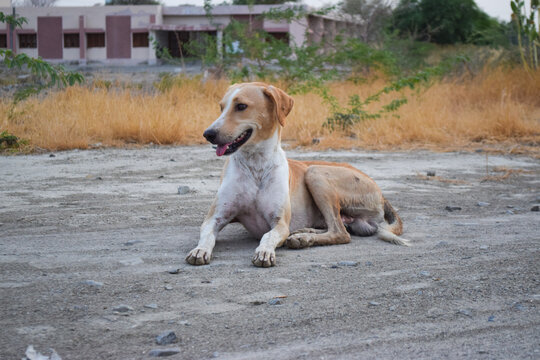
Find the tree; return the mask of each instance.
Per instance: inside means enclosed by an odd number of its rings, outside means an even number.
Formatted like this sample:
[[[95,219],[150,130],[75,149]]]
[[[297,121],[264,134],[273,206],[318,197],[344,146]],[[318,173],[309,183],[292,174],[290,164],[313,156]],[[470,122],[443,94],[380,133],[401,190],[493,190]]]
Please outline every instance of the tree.
[[[283,4],[289,2],[296,2],[299,0],[233,0],[232,3],[234,5],[264,5]]]
[[[478,8],[474,0],[401,0],[398,6],[393,13],[393,26],[400,34],[412,36],[417,39],[442,44],[449,44],[459,42],[469,42],[472,35],[488,16]]]
[[[161,2],[157,0],[106,0],[106,5],[161,5]]]
[[[391,2],[388,0],[345,0],[341,5],[340,11],[351,16],[360,23],[360,32],[359,37],[365,42],[371,42],[380,40],[384,28],[390,20],[392,13]]]

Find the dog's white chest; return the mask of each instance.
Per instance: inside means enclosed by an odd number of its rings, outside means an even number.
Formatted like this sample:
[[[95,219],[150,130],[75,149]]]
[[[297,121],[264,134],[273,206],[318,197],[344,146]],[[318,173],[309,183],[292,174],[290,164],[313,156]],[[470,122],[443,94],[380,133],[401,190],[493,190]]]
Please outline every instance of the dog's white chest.
[[[231,159],[218,195],[221,204],[236,214],[236,218],[253,236],[260,238],[274,226],[277,218],[288,200],[289,193],[288,184],[288,166],[283,153],[283,160],[268,162],[265,167],[253,168]]]

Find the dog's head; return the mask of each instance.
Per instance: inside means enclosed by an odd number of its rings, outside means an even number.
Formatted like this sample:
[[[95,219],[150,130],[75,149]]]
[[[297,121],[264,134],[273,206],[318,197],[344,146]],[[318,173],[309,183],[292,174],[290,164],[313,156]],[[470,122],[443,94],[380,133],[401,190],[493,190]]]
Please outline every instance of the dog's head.
[[[279,135],[280,126],[285,126],[285,119],[291,110],[294,102],[292,98],[280,89],[267,84],[254,82],[231,85],[220,103],[222,113],[202,135],[209,141],[217,146],[216,154],[219,156],[232,154],[247,143],[256,144],[273,136],[277,131]]]

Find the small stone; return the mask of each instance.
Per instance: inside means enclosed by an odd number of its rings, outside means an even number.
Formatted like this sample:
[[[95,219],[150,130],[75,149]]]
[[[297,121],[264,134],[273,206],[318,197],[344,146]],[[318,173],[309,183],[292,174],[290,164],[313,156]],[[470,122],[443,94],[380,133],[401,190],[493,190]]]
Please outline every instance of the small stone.
[[[274,298],[269,301],[268,302],[269,305],[282,305],[283,303],[281,299],[279,298]]]
[[[462,208],[457,206],[446,206],[445,209],[446,210],[450,212],[462,210]]]
[[[97,180],[102,180],[104,179],[100,176],[98,176],[94,179]]]
[[[439,247],[444,247],[449,246],[449,243],[446,241],[441,241],[439,242],[434,246]]]
[[[380,304],[379,302],[371,301],[367,304],[370,306],[379,306]]]
[[[486,245],[482,245],[478,248],[482,250],[487,250],[489,247]]]
[[[158,179],[163,179],[164,177],[164,175],[160,175],[159,177],[158,175]]]
[[[164,286],[165,290],[172,290],[173,288],[173,287],[169,285],[166,285]]]
[[[508,210],[507,209],[506,214],[513,215],[515,214],[514,211],[510,210]]]
[[[540,206],[538,205],[534,205],[530,210],[530,211],[535,212],[539,212],[540,210]]]
[[[140,240],[132,240],[128,241],[122,244],[125,246],[130,246],[134,245],[138,243],[142,243],[144,241]]]
[[[180,270],[179,268],[172,268],[168,270],[168,273],[171,274],[177,274],[181,271]]]
[[[339,266],[335,264],[334,264],[330,266],[330,268],[335,269],[339,268]]]
[[[490,203],[486,202],[477,202],[477,206],[482,207],[486,207],[490,205]]]
[[[436,176],[436,172],[434,171],[427,171],[426,175],[429,177],[433,177]]]
[[[86,280],[82,282],[81,283],[81,284],[90,286],[99,288],[103,286],[103,284],[102,282],[98,282],[93,280]]]
[[[148,355],[154,357],[164,357],[174,355],[180,353],[180,348],[167,348],[165,349],[154,349],[149,352]]]
[[[512,205],[507,205],[507,208],[511,209],[515,207]]]
[[[188,321],[182,320],[184,321],[180,321],[179,324],[186,326],[190,326],[192,324]]]
[[[157,309],[158,307],[158,305],[154,303],[150,303],[152,304],[145,304],[144,307],[146,308],[153,309]]]
[[[494,314],[493,316],[492,314],[490,317],[489,315],[488,322],[494,322],[495,318]]]
[[[347,266],[356,267],[358,264],[358,262],[352,261],[341,261],[336,264],[339,266]]]
[[[172,158],[168,161],[173,162],[177,161],[176,160]]]
[[[56,157],[56,155],[52,153],[50,154],[49,155],[50,158]]]
[[[470,310],[466,309],[461,309],[457,312],[460,314],[468,317],[472,317],[472,314]]]
[[[319,144],[320,143],[320,139],[318,138],[313,138],[312,140],[312,144],[315,145]]]
[[[419,273],[421,276],[428,277],[431,275],[429,271],[424,270]]]
[[[512,305],[513,310],[514,309],[517,310],[522,311],[526,310],[526,307],[522,304],[518,302],[517,302]]]
[[[116,312],[122,313],[126,313],[130,311],[131,311],[135,310],[130,306],[123,304],[116,306],[111,309]]]
[[[170,344],[175,343],[178,339],[175,333],[174,332],[169,330],[162,333],[157,336],[155,340],[158,345],[166,345]]]
[[[391,311],[395,311],[396,310],[396,306],[394,305],[393,305],[389,307],[390,312]]]
[[[178,189],[178,193],[179,195],[183,195],[189,193],[191,190],[189,186],[186,186],[182,185],[184,186],[179,186]]]
[[[367,266],[371,266],[374,264],[372,262],[368,261],[364,264]]]
[[[217,352],[215,352],[212,354],[212,358],[216,358],[219,357],[219,352],[215,351]]]

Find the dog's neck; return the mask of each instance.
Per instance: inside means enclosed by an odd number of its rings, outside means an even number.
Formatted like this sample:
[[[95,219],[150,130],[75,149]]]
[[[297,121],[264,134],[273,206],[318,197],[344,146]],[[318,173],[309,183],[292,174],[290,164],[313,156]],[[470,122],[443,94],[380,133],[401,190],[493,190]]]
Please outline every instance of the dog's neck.
[[[253,175],[257,181],[261,181],[267,173],[271,172],[275,167],[279,165],[285,160],[286,161],[285,154],[281,147],[281,134],[280,129],[277,129],[271,137],[255,144],[247,144],[239,149],[238,151],[231,156],[231,161],[235,161],[239,165],[247,170],[246,172]]]

